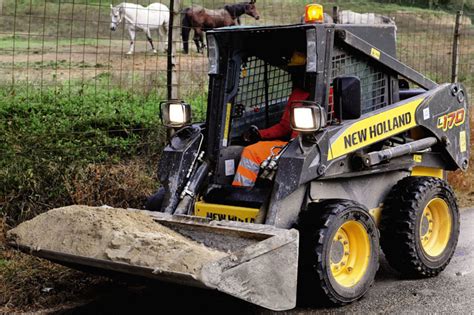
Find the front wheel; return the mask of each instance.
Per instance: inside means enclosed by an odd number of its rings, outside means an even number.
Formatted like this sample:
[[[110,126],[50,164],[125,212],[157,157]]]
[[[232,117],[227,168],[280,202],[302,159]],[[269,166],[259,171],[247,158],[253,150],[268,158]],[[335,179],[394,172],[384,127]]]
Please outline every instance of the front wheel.
[[[390,265],[405,276],[412,277],[430,277],[435,276],[445,269],[454,254],[458,239],[460,227],[458,207],[454,193],[446,181],[431,177],[406,177],[398,182],[389,193],[382,212],[381,227],[381,246]]]
[[[145,205],[145,209],[151,211],[162,212],[161,207],[162,209],[162,205],[164,198],[165,194],[165,190],[162,186],[157,192],[148,198]]]
[[[302,285],[300,289],[305,291],[300,295],[306,303],[312,304],[322,296],[334,304],[344,305],[361,298],[368,290],[373,283],[379,264],[379,235],[378,230],[373,219],[365,207],[355,202],[342,200],[336,200],[310,205],[309,209],[303,214],[298,225],[300,232],[300,280]]]

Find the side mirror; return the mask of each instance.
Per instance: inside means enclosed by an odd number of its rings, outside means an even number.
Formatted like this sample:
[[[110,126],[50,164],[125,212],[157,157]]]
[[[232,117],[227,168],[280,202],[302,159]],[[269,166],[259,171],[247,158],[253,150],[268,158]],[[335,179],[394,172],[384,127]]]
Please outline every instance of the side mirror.
[[[361,91],[360,78],[353,76],[338,76],[333,81],[333,88],[334,108],[336,117],[341,120],[348,119],[358,119],[362,115],[361,100]]]

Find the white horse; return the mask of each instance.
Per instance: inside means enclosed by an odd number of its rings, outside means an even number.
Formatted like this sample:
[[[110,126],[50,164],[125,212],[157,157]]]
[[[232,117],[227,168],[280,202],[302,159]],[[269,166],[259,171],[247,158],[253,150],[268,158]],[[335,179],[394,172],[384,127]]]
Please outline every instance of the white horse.
[[[343,10],[339,12],[338,19],[339,24],[386,24],[395,25],[395,21],[389,17],[380,14],[372,13],[359,13],[348,10]]]
[[[141,5],[123,2],[115,7],[111,5],[111,21],[110,30],[115,31],[120,23],[125,19],[125,24],[130,36],[130,48],[126,55],[134,54],[136,31],[141,30],[145,32],[152,49],[153,53],[157,53],[152,40],[151,31],[157,29],[158,31],[158,36],[165,40],[161,42],[167,42],[167,37],[170,13],[168,7],[160,3],[154,3],[145,8]]]

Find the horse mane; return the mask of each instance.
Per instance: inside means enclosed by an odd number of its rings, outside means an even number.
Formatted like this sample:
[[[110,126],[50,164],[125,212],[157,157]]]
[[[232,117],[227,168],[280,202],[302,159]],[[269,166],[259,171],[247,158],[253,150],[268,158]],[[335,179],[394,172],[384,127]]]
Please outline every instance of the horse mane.
[[[230,5],[225,5],[224,8],[231,16],[233,20],[239,17],[245,13],[246,4],[247,5],[250,3],[246,2],[241,2],[243,3],[239,3]]]

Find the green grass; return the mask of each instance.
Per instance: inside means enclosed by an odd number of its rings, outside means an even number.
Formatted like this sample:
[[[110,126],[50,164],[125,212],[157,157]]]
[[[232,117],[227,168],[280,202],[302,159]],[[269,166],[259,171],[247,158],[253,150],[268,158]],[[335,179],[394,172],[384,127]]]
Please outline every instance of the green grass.
[[[72,69],[95,68],[107,68],[107,66],[103,64],[99,63],[92,64],[81,61],[82,62],[70,62],[66,60],[59,60],[57,61],[46,61],[24,62],[18,62],[18,61],[14,63],[10,62],[0,62],[0,69],[19,69],[17,70],[24,69],[34,70],[49,69],[53,70],[60,69]]]
[[[71,182],[90,165],[108,163],[118,163],[141,156],[152,161],[153,157],[160,153],[164,142],[164,133],[159,116],[159,103],[166,97],[157,91],[144,94],[101,85],[71,83],[49,88],[38,89],[32,86],[18,84],[13,87],[0,89],[0,121],[4,122],[0,126],[0,216],[5,215],[11,223],[21,221],[52,207],[71,203]],[[194,110],[194,120],[202,120],[205,114],[206,96],[201,93],[189,98]]]
[[[27,90],[25,86],[0,90],[0,120],[6,122],[0,126],[0,150],[2,158],[0,160],[0,196],[5,196],[6,202],[0,211],[14,219],[23,218],[36,211],[34,204],[54,204],[67,199],[66,178],[88,163],[100,163],[106,161],[117,161],[140,153],[144,143],[150,142],[154,135],[159,135],[158,95],[144,97],[117,90],[98,91],[92,87],[85,87],[71,90],[66,87],[39,90],[32,88]],[[157,136],[157,143],[162,140]]]
[[[72,45],[85,46],[98,46],[100,45],[105,46],[110,45],[110,40],[99,39],[89,38],[59,39],[57,40],[48,38],[44,38],[15,35],[16,36],[8,36],[0,37],[0,50],[6,50],[10,51],[14,49],[20,50],[24,50],[28,49],[33,50],[40,50],[44,47],[49,48],[64,47],[68,47]]]

